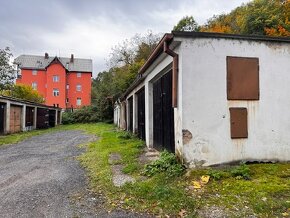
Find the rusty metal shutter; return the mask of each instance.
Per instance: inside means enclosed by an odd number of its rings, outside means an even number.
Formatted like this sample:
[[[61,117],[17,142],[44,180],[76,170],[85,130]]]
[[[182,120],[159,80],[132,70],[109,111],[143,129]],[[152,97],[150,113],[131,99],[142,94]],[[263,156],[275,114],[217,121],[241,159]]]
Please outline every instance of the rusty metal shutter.
[[[248,138],[247,112],[247,109],[245,108],[230,108],[230,115],[231,133],[231,138]]]
[[[227,60],[227,100],[259,100],[259,58],[233,57],[229,57],[228,55]]]
[[[21,130],[21,118],[22,108],[19,106],[17,106],[11,105],[10,112],[10,133],[14,133],[22,131]]]

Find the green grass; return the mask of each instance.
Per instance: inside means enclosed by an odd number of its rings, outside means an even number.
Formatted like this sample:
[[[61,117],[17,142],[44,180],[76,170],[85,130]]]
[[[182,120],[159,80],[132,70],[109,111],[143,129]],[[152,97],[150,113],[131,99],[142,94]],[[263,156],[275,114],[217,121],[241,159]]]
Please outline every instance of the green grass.
[[[107,198],[107,207],[120,207],[132,210],[154,213],[163,216],[167,215],[176,216],[181,209],[187,211],[188,217],[193,217],[197,215],[197,212],[209,207],[214,206],[221,208],[228,217],[245,217],[253,213],[258,217],[283,217],[290,213],[290,163],[262,164],[241,165],[237,167],[233,166],[224,168],[219,168],[197,169],[178,177],[168,177],[164,172],[156,173],[151,177],[143,178],[144,167],[140,165],[137,159],[144,147],[144,142],[139,140],[130,134],[117,130],[113,125],[100,123],[98,124],[78,124],[62,126],[53,129],[41,131],[36,131],[6,136],[0,138],[0,144],[14,143],[28,137],[49,131],[74,129],[83,130],[87,132],[99,136],[98,140],[87,145],[87,151],[79,157],[80,162],[87,170],[92,190],[99,194],[100,190]],[[112,176],[111,167],[108,161],[110,153],[118,153],[122,156],[120,162],[125,166],[122,172],[132,175],[137,181],[133,184],[127,184],[120,188],[114,187],[112,181]],[[192,181],[199,180],[201,175],[210,175],[210,181],[200,189],[196,190],[187,189],[192,185]]]
[[[8,144],[12,144],[17,143],[26,139],[27,138],[38,135],[51,131],[53,130],[51,129],[47,129],[43,130],[36,130],[24,132],[13,134],[0,136],[0,146],[3,145]]]

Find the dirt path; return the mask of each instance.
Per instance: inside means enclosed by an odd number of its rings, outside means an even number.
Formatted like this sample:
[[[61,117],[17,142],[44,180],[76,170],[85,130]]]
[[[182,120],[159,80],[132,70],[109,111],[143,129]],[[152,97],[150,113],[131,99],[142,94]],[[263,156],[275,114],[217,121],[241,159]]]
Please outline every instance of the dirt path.
[[[60,131],[33,137],[17,144],[0,147],[0,217],[144,217],[140,215],[128,213],[122,210],[109,213],[102,207],[104,199],[94,196],[87,188],[87,184],[84,169],[81,168],[75,157],[81,154],[84,150],[77,147],[77,145],[87,142],[92,139],[92,136],[87,135],[80,131]]]

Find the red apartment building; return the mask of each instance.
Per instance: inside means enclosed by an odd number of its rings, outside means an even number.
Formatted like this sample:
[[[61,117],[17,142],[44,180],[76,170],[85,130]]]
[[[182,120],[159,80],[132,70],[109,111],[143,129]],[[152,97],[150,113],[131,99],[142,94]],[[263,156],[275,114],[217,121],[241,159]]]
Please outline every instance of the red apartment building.
[[[19,72],[16,82],[18,84],[24,84],[32,86],[32,88],[36,90],[44,97],[46,105],[53,106],[58,106],[62,108],[77,108],[91,104],[91,88],[92,66],[92,59],[84,59],[74,58],[73,53],[70,58],[58,57],[50,57],[46,52],[44,56],[22,55],[16,58],[14,62],[18,67]]]

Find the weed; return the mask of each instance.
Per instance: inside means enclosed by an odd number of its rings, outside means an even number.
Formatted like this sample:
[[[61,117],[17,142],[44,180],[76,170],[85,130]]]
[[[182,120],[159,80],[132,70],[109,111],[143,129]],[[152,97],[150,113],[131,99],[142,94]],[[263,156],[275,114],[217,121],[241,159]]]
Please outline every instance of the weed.
[[[167,151],[163,151],[162,153],[161,151],[160,157],[159,159],[149,164],[145,165],[144,171],[144,175],[149,176],[149,177],[159,173],[165,172],[169,177],[180,176],[184,172],[185,168],[184,166],[177,162],[176,156],[174,154]]]
[[[241,165],[236,167],[230,171],[231,175],[237,179],[246,179],[246,180],[250,179],[250,168],[245,164],[241,164]]]
[[[138,168],[138,164],[134,163],[129,163],[128,165],[123,168],[122,172],[126,174],[131,174],[137,171],[139,167]]]
[[[124,132],[117,137],[120,139],[132,139],[133,138],[133,134],[129,132]]]
[[[226,173],[226,172],[220,170],[216,170],[210,169],[207,174],[208,175],[213,179],[216,180],[221,180],[223,178],[227,178],[228,176]]]

